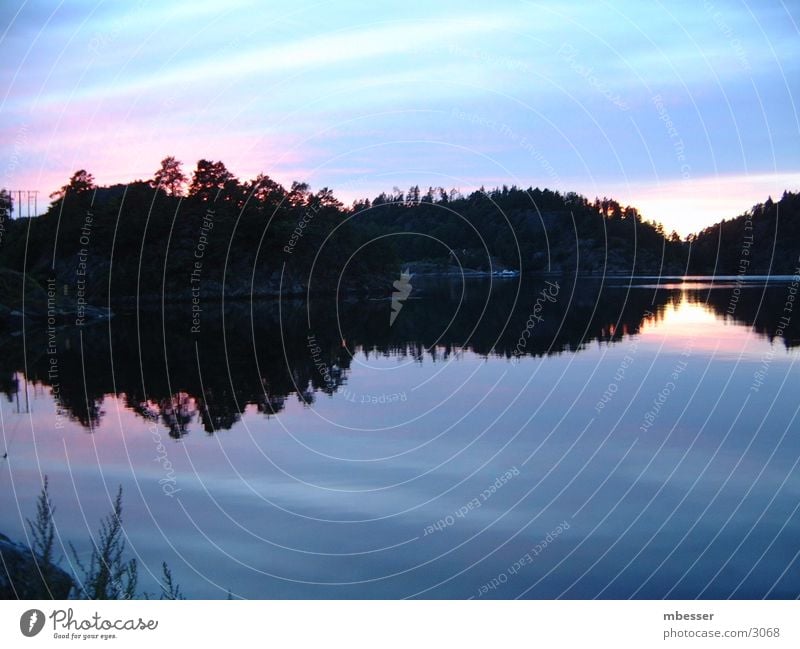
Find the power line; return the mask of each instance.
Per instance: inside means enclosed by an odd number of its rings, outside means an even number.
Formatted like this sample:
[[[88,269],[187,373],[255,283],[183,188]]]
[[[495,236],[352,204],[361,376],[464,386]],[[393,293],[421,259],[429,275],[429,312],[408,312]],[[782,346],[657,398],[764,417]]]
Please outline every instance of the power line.
[[[15,210],[16,210],[16,218],[20,218],[24,217],[29,218],[38,214],[38,190],[7,190],[12,199],[10,211],[13,219]],[[16,193],[17,199],[13,200]],[[33,205],[33,210],[30,209]]]

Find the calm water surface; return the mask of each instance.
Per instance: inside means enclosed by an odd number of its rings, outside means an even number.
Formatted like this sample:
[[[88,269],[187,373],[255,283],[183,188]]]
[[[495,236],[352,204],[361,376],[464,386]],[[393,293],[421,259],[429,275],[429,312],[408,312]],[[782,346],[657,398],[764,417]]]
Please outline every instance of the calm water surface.
[[[800,441],[798,437],[799,313],[781,321],[792,281],[726,278],[599,280],[562,277],[431,281],[417,279],[390,326],[391,288],[385,300],[321,300],[311,308],[289,301],[205,306],[200,334],[190,334],[190,310],[181,303],[136,314],[119,313],[107,326],[61,328],[51,355],[45,330],[1,337],[2,441],[9,455],[0,464],[0,531],[21,541],[44,474],[50,477],[61,543],[73,542],[82,552],[118,485],[123,485],[128,546],[139,559],[142,587],[154,590],[152,577],[165,559],[189,597],[304,598],[728,598],[794,598],[800,596]]]

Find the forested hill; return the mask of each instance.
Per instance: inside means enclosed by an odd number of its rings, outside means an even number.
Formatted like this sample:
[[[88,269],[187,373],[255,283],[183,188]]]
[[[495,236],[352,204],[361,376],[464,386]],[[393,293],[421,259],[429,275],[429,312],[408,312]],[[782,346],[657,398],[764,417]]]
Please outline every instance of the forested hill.
[[[691,247],[691,257],[689,268],[692,273],[704,273],[747,275],[760,274],[794,274],[800,265],[800,194],[785,192],[777,203],[770,198],[738,217],[715,224],[688,238],[687,242]]]
[[[221,162],[201,160],[189,179],[175,158],[166,158],[152,180],[97,188],[91,175],[81,169],[55,195],[46,214],[30,219],[8,219],[9,195],[1,193],[0,267],[26,274],[43,286],[52,279],[66,298],[98,303],[133,296],[191,298],[228,296],[299,294],[307,289],[387,293],[400,268],[410,267],[416,272],[458,272],[460,268],[481,271],[511,269],[526,272],[562,272],[628,274],[739,273],[744,246],[750,262],[744,272],[794,272],[800,248],[798,194],[786,193],[778,203],[769,200],[732,221],[724,221],[684,241],[643,218],[636,209],[609,199],[590,200],[578,194],[512,187],[476,191],[464,196],[455,190],[411,188],[345,206],[326,188],[314,192],[307,184],[294,182],[288,189],[266,176],[240,182]]]
[[[356,203],[353,208],[358,217],[362,215],[362,227],[374,236],[384,233],[410,233],[401,235],[402,243],[396,250],[404,255],[404,260],[437,259],[475,269],[488,270],[490,259],[497,266],[536,272],[633,273],[682,272],[683,246],[677,234],[667,236],[660,225],[644,221],[635,208],[623,206],[611,199],[596,199],[592,202],[577,193],[563,194],[546,189],[505,187],[476,191],[464,197],[454,192],[449,194],[440,188],[420,196],[420,188],[412,187],[407,194],[381,195],[371,202]]]

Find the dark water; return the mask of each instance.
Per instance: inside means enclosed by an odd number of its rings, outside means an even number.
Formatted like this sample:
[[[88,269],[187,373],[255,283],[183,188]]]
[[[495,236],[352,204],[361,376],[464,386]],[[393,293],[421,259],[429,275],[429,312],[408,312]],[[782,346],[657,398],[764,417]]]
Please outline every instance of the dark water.
[[[310,309],[302,302],[204,304],[195,334],[190,305],[172,304],[134,314],[119,313],[109,323],[81,329],[65,325],[52,340],[41,326],[0,337],[3,443],[9,455],[0,465],[0,532],[21,540],[44,474],[51,482],[60,541],[88,550],[87,539],[120,483],[124,490],[126,533],[146,590],[165,559],[189,597],[306,598],[664,598],[796,598],[800,593],[800,442],[798,438],[799,314],[793,314],[791,279],[601,280],[570,277],[431,281],[415,278],[391,325],[391,287],[385,300],[316,299]]]

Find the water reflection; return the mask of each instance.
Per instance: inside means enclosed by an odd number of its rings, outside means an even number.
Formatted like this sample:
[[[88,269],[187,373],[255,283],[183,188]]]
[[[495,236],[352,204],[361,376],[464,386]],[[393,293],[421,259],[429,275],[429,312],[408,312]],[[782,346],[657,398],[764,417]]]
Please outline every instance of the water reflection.
[[[175,439],[187,434],[189,424],[197,420],[207,433],[231,428],[250,404],[268,418],[283,410],[289,397],[311,406],[317,393],[334,394],[346,384],[354,355],[441,362],[464,350],[488,357],[540,356],[579,352],[592,343],[613,344],[669,317],[672,338],[690,333],[699,318],[744,325],[773,342],[785,304],[785,284],[757,282],[743,289],[731,282],[620,281],[565,277],[547,279],[531,277],[518,281],[470,280],[466,286],[455,280],[415,280],[416,294],[405,303],[401,317],[391,322],[389,300],[322,302],[310,306],[301,302],[230,303],[206,309],[200,334],[191,334],[186,304],[167,305],[166,310],[146,309],[138,314],[121,312],[107,324],[81,329],[65,324],[57,332],[58,405],[89,431],[101,422],[105,395],[117,395],[129,409],[148,421],[160,421]],[[24,342],[19,334],[0,337],[0,388],[9,400],[18,398],[20,373],[38,386],[53,386],[53,355],[47,353],[47,338],[43,326],[28,325]],[[532,319],[536,296],[547,280],[560,284],[559,299],[542,305],[546,312]],[[798,318],[781,328],[779,343],[789,349],[800,344]],[[317,353],[311,354],[308,337],[312,335]]]
[[[77,544],[87,535],[84,517],[95,521],[108,510],[108,495],[120,483],[125,491],[128,535],[144,567],[157,574],[166,559],[191,597],[225,597],[229,589],[244,597],[796,597],[800,443],[796,435],[797,327],[778,332],[788,284],[653,286],[653,279],[639,282],[528,278],[495,282],[417,282],[393,323],[389,286],[386,300],[295,303],[228,304],[223,315],[206,306],[199,336],[190,336],[186,305],[115,317],[108,326],[58,330],[55,376],[44,330],[2,338],[3,436],[8,452],[0,479],[13,488],[0,490],[0,532],[21,538],[44,472],[59,498],[59,533]],[[537,300],[546,281],[560,281],[556,300]],[[484,590],[501,573],[509,577],[502,589]],[[535,549],[534,560],[508,571]]]

